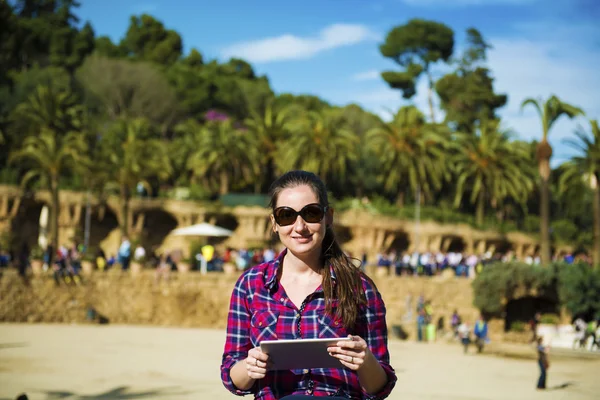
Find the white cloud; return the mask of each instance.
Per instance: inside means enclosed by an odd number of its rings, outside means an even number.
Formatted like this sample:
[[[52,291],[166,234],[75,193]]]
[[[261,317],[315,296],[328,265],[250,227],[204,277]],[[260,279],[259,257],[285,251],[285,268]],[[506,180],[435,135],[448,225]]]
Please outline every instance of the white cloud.
[[[375,70],[370,70],[364,72],[358,73],[352,76],[352,79],[356,81],[367,81],[381,79],[381,71]]]
[[[341,24],[334,24],[325,28],[315,37],[300,37],[290,34],[233,44],[222,50],[221,56],[225,58],[239,57],[254,63],[260,63],[311,58],[321,52],[344,46],[349,46],[369,40],[376,40],[380,39],[369,28],[363,25]]]
[[[484,5],[494,5],[498,4],[511,5],[521,5],[530,4],[535,2],[538,0],[400,0],[404,3],[411,6],[423,6],[427,7],[432,6],[455,7],[469,6]]]

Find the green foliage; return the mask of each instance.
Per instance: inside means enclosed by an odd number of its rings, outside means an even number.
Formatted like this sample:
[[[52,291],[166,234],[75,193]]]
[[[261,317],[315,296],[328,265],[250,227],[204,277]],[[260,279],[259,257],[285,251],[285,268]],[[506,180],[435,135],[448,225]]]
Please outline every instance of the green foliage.
[[[592,269],[589,265],[581,263],[562,267],[559,273],[560,284],[559,291],[561,301],[570,313],[574,316],[583,316],[588,319],[595,318],[600,318],[600,270],[596,269]]]
[[[503,310],[505,302],[525,295],[531,291],[535,292],[538,296],[556,300],[555,269],[529,265],[517,262],[497,263],[486,266],[472,283],[474,294],[474,305],[484,313],[499,315]]]
[[[550,324],[555,325],[559,323],[560,319],[558,315],[554,314],[542,314],[540,318],[540,323],[545,324]]]
[[[527,324],[521,321],[515,321],[511,323],[510,328],[511,331],[519,333],[525,333],[528,328]]]
[[[556,263],[543,267],[515,262],[509,263],[497,263],[486,266],[473,282],[474,298],[474,305],[484,313],[499,315],[503,312],[505,304],[509,301],[531,294],[554,302],[565,307],[573,317],[580,315],[589,318],[600,318],[600,271],[592,269],[589,265],[581,263],[575,264]],[[553,315],[543,317],[543,323],[556,323],[557,316]]]
[[[579,232],[578,227],[570,220],[563,219],[561,220],[557,220],[552,222],[551,226],[553,239],[558,242],[567,244],[576,242]]]
[[[182,40],[179,34],[173,30],[167,30],[162,23],[146,13],[140,16],[132,16],[130,20],[130,25],[125,36],[120,45],[126,55],[134,59],[139,60],[147,61],[162,65],[170,65],[177,61],[181,56],[182,52]]]
[[[41,260],[43,259],[44,251],[39,245],[35,245],[30,251],[30,252],[29,256],[31,260]]]

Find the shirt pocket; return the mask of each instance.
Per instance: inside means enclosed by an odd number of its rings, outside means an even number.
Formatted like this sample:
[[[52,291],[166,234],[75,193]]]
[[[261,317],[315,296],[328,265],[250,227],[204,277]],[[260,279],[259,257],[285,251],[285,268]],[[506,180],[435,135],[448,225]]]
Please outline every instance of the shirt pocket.
[[[270,340],[277,340],[276,328],[279,317],[279,312],[270,310],[265,311],[259,311],[254,313],[251,319],[251,338],[254,346],[258,346],[261,341]]]
[[[341,318],[335,316],[335,309],[333,313],[334,316],[330,315],[324,311],[319,312],[317,316],[318,325],[318,338],[331,338],[346,337],[348,334],[346,330],[343,326]]]

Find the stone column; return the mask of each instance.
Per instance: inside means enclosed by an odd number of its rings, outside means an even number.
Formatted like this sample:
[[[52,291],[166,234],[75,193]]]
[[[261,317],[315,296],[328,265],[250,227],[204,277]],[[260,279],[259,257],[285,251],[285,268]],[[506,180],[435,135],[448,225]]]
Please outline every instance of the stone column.
[[[441,251],[442,243],[442,236],[440,235],[433,235],[435,236],[431,236],[431,238],[428,248],[429,246],[429,251],[432,252],[436,253]]]
[[[59,206],[58,226],[58,245],[72,246],[77,238],[78,229],[80,225],[83,206],[80,204],[71,204],[63,201]]]

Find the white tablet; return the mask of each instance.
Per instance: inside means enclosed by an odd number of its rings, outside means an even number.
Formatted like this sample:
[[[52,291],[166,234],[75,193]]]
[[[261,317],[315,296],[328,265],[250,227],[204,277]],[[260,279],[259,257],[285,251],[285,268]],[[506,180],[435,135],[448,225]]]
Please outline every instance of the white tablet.
[[[270,356],[271,365],[269,369],[274,370],[306,369],[311,368],[345,368],[338,359],[329,355],[326,349],[340,341],[351,340],[349,337],[343,338],[310,339],[275,340],[271,341],[261,341],[260,346],[262,351]]]

